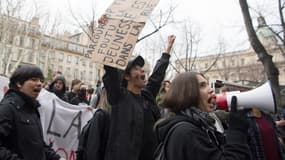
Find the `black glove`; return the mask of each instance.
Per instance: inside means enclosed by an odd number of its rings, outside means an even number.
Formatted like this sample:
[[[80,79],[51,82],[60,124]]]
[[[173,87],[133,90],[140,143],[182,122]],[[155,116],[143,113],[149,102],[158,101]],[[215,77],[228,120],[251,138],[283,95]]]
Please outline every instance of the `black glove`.
[[[232,96],[231,102],[231,106],[229,118],[229,130],[236,130],[240,131],[244,133],[248,131],[247,130],[249,126],[247,118],[247,111],[249,110],[237,110],[237,98],[236,96]]]

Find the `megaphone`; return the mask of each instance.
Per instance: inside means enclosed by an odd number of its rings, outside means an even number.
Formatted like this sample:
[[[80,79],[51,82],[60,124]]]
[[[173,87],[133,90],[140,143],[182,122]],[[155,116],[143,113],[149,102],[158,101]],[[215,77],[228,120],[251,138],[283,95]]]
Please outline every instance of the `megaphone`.
[[[230,110],[230,107],[232,96],[236,96],[237,98],[237,109],[239,110],[253,108],[253,107],[258,108],[262,110],[267,110],[267,111],[275,113],[276,111],[276,103],[275,99],[271,86],[270,81],[267,81],[267,82],[260,86],[256,88],[249,91],[243,92],[227,92],[223,94],[217,95],[216,100],[216,104],[218,109],[222,109],[227,111]]]

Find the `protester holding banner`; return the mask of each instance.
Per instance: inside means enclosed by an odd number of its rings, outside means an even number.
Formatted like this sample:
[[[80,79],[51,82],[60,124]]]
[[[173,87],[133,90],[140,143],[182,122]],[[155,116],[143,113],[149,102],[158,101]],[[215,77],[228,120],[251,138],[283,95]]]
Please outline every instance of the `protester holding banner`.
[[[66,94],[66,82],[64,77],[62,76],[57,76],[51,83],[49,86],[48,91],[52,92],[58,97],[64,101],[66,101],[67,103],[68,99],[68,98]]]
[[[42,82],[44,78],[42,71],[38,67],[29,65],[24,65],[17,68],[10,78],[9,89],[0,104],[0,159],[3,160],[56,160],[63,159],[52,150],[50,146],[46,145],[43,139],[43,135],[41,123],[39,113],[37,109],[40,105],[36,99],[40,92],[42,88]]]
[[[71,85],[71,91],[67,93],[67,95],[69,103],[70,103],[70,102],[73,98],[77,96],[80,89],[80,87],[82,84],[83,83],[79,80],[77,79],[73,79],[75,80],[72,80]]]
[[[85,105],[89,105],[89,103],[86,97],[87,93],[86,87],[83,85],[81,85],[79,90],[76,96],[70,100],[70,103],[74,105],[78,105],[81,104]]]
[[[166,51],[157,62],[151,76],[147,82],[145,73],[142,67],[144,66],[144,60],[140,55],[133,59],[134,60],[129,61],[123,75],[121,73],[118,69],[105,65],[104,68],[106,72],[103,78],[104,85],[106,89],[108,101],[112,106],[111,115],[111,123],[109,137],[106,152],[105,160],[152,160],[155,149],[156,149],[157,143],[153,129],[154,124],[160,117],[159,107],[156,104],[155,98],[159,91],[162,82],[165,76],[165,73],[169,63],[170,52],[176,37],[172,35],[168,37],[168,45]]]

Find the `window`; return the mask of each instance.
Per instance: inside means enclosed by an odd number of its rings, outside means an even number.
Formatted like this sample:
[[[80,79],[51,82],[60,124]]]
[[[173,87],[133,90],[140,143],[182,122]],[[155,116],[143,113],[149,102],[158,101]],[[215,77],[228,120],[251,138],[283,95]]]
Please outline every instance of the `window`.
[[[39,66],[42,71],[46,70],[45,69],[45,64],[41,62],[40,62]]]
[[[89,81],[92,81],[93,79],[93,72],[89,72]]]
[[[82,59],[82,66],[86,66],[86,61]]]
[[[15,59],[20,59],[20,58],[22,55],[23,50],[19,49],[17,54],[17,58]]]
[[[35,39],[30,39],[30,43],[29,46],[30,48],[34,48],[35,46]]]
[[[58,66],[58,70],[56,70],[62,72],[63,70],[63,66],[59,65],[61,66]]]
[[[93,62],[90,62],[89,65],[90,68],[93,68]]]
[[[6,54],[8,55],[12,54],[12,52],[11,48],[6,48]]]
[[[9,72],[11,73],[12,70],[14,65],[10,63],[8,67]]]
[[[233,60],[231,60],[231,65],[234,66],[235,65],[235,61]]]
[[[84,81],[85,79],[85,71],[81,71],[80,75],[80,79]]]
[[[0,31],[0,42],[1,42],[3,38],[1,37],[3,37],[3,33],[4,32]]]
[[[63,61],[64,59],[64,54],[62,53],[58,53],[57,57],[58,55],[58,61]]]
[[[245,65],[245,59],[243,57],[241,60],[241,65]]]
[[[70,63],[71,63],[71,55],[68,55],[67,58],[67,62]]]
[[[80,78],[78,76],[78,69],[75,69],[74,72],[74,79]]]
[[[79,57],[74,57],[74,61],[76,65],[77,64],[79,63]]]
[[[29,52],[28,55],[28,62],[33,63],[34,61],[34,57],[35,57],[33,52]]]
[[[20,39],[19,46],[24,47],[24,37],[22,36],[20,36]]]
[[[68,77],[72,76],[70,74],[70,67],[67,67],[66,70],[66,76]]]
[[[9,34],[8,41],[9,44],[13,44],[13,40],[14,38],[12,34]]]
[[[24,24],[21,24],[22,32],[23,30],[25,34],[27,28],[26,24],[22,23]]]
[[[39,58],[40,61],[45,61],[46,57],[45,51],[44,50],[40,50],[39,52],[38,50]]]
[[[53,52],[49,52],[49,59],[55,59],[55,53]]]

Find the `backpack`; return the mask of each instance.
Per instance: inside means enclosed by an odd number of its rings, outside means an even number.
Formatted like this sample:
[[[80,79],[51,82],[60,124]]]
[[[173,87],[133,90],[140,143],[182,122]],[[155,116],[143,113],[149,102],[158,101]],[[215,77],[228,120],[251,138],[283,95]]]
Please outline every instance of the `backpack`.
[[[86,160],[87,158],[86,147],[88,139],[89,129],[91,125],[91,123],[92,123],[96,113],[97,113],[98,110],[100,110],[100,109],[96,109],[94,114],[93,115],[93,116],[82,129],[82,130],[79,137],[78,147],[76,153],[76,160]]]
[[[175,129],[176,128],[181,125],[183,124],[187,124],[190,122],[181,121],[177,123],[172,126],[167,133],[167,134],[164,140],[160,142],[154,154],[154,160],[166,160],[166,152],[165,154],[166,150],[165,148],[166,146],[170,136]]]

